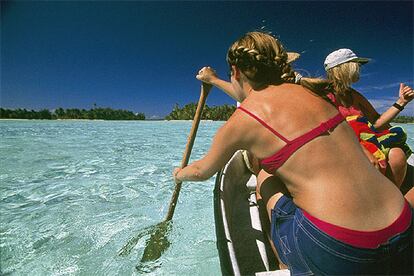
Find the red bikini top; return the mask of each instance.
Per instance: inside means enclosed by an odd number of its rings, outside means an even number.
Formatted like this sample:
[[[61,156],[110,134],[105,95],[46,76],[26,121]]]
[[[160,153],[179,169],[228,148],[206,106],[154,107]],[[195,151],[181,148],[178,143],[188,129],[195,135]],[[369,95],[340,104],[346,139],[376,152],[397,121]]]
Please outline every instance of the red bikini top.
[[[255,119],[261,124],[286,143],[286,145],[280,149],[280,150],[268,157],[260,160],[260,164],[265,171],[271,174],[284,164],[292,154],[305,144],[317,137],[327,132],[331,131],[344,120],[344,117],[339,113],[308,132],[292,140],[289,140],[283,136],[267,124],[261,119],[249,111],[244,108],[240,106],[238,108]]]

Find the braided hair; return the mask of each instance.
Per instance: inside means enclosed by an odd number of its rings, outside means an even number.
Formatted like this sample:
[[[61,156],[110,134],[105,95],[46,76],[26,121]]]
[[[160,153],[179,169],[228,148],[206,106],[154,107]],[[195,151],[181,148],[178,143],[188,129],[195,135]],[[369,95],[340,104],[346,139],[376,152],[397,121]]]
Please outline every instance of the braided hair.
[[[227,61],[229,65],[236,65],[252,83],[254,83],[259,86],[273,84],[280,84],[285,82],[294,83],[295,81],[295,74],[288,62],[288,55],[280,41],[267,33],[257,32],[250,32],[235,42],[229,49],[227,55]]]
[[[310,78],[300,77],[296,80],[296,75],[288,62],[288,55],[280,41],[267,33],[257,32],[250,32],[235,42],[229,49],[227,55],[227,61],[230,66],[234,65],[238,67],[250,81],[252,86],[259,87],[272,84],[291,83],[297,83],[307,89],[312,93],[317,95],[326,100],[327,102],[332,103],[329,99],[327,95],[332,89],[330,81],[319,78]]]

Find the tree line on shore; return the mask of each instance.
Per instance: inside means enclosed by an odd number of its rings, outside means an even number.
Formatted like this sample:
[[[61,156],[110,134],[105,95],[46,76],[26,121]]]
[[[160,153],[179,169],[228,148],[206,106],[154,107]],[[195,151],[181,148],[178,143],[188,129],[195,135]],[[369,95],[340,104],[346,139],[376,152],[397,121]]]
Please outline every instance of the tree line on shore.
[[[225,121],[229,119],[229,118],[234,112],[236,108],[234,105],[228,105],[226,104],[221,106],[215,106],[211,107],[207,105],[204,107],[201,118],[203,120],[218,120]],[[167,120],[192,120],[194,117],[196,111],[197,105],[196,103],[191,103],[186,105],[181,109],[178,104],[175,105],[171,113],[164,118]]]
[[[89,110],[72,108],[74,109],[67,109],[59,108],[53,111],[47,109],[43,109],[38,111],[22,109],[8,109],[0,108],[0,119],[47,119],[51,120],[56,119],[78,119],[101,120],[145,120],[146,118],[144,113],[133,113],[132,111],[122,110],[116,110],[109,108],[94,108]],[[209,107],[207,104],[203,109],[202,118],[204,120],[217,120],[226,121],[234,112],[236,108],[234,105],[226,105]],[[180,108],[178,104],[174,106],[172,111],[163,119],[167,120],[192,120],[194,116],[197,107],[197,103],[191,103]],[[393,119],[393,123],[414,123],[414,116],[399,116]]]
[[[47,119],[51,120],[56,119],[78,119],[101,120],[145,120],[145,113],[140,113],[134,114],[133,112],[125,110],[116,110],[109,108],[94,108],[89,110],[81,109],[67,109],[59,108],[53,111],[49,111],[48,109],[43,109],[38,111],[22,109],[15,109],[13,110],[0,108],[0,118],[5,119]]]
[[[414,116],[399,116],[395,118],[394,117],[393,122],[398,123],[414,123]]]
[[[234,112],[236,108],[234,105],[228,105],[224,104],[226,105],[210,107],[206,105],[203,110],[202,117],[203,120],[221,120],[225,121],[229,119],[229,118]],[[197,107],[197,103],[190,103],[181,108],[180,108],[178,104],[175,105],[171,113],[164,118],[167,120],[192,120],[194,116]],[[414,123],[414,116],[399,116],[394,118],[392,122],[397,123]]]

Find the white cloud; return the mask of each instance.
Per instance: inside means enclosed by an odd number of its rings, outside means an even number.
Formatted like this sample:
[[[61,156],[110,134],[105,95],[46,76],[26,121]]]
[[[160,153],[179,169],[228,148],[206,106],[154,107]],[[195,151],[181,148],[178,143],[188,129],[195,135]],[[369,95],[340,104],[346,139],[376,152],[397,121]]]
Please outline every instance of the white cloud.
[[[395,101],[395,99],[393,98],[385,98],[381,99],[368,99],[370,102],[379,113],[381,113],[383,112],[392,105]]]
[[[164,118],[158,115],[153,115],[149,117],[149,120],[160,120]]]
[[[388,98],[376,99],[368,99],[369,101],[374,107],[377,111],[377,112],[381,114],[387,110],[395,103],[396,99],[395,97],[386,97]],[[399,115],[408,116],[414,116],[414,103],[412,102],[411,101]]]
[[[400,83],[398,82],[399,83],[395,83],[380,85],[371,85],[359,87],[356,89],[361,90],[381,90],[393,88],[397,88],[398,87]]]
[[[358,87],[357,89],[360,90],[381,90],[393,88],[399,89],[400,82],[394,82],[392,83],[380,85],[374,85]],[[407,85],[411,85],[411,87],[413,83],[412,79],[411,81],[402,82],[405,83]]]
[[[370,76],[378,74],[375,72],[371,72],[369,73],[362,73],[360,74],[360,78],[364,78]]]

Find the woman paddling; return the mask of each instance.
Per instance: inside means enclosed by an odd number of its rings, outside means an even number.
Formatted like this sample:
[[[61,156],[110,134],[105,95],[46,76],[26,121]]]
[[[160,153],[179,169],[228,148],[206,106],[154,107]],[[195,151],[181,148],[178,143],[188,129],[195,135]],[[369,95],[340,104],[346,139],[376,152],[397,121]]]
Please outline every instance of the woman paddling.
[[[294,84],[294,74],[287,62],[287,55],[280,42],[268,34],[253,32],[245,35],[230,47],[227,57],[231,72],[231,82],[234,90],[245,96],[246,100],[217,133],[209,151],[203,158],[182,169],[174,169],[175,181],[202,181],[211,177],[224,166],[238,149],[248,150],[261,160],[261,165],[266,171],[282,180],[284,185],[264,182],[261,187],[272,226],[272,239],[281,261],[288,266],[292,274],[382,274],[387,273],[412,274],[413,241],[412,210],[396,186],[371,165],[365,156],[354,133],[336,108],[316,94],[317,90],[311,91],[312,84],[303,86]],[[286,187],[290,196],[280,193]]]
[[[403,84],[400,85],[399,97],[395,104],[386,111],[382,115],[378,114],[368,100],[355,90],[351,88],[351,84],[359,80],[359,65],[368,62],[368,59],[357,57],[350,49],[340,49],[330,54],[326,59],[324,65],[328,75],[328,80],[325,84],[321,81],[320,85],[326,85],[330,92],[326,95],[336,106],[354,130],[366,155],[372,164],[391,180],[400,188],[406,174],[407,166],[407,159],[412,153],[410,148],[406,143],[407,136],[404,130],[399,126],[390,127],[389,123],[414,97],[414,93],[412,88]],[[240,103],[244,100],[244,96],[233,89],[231,83],[219,78],[214,70],[210,67],[204,67],[199,72],[196,78],[202,81],[213,85],[220,89]],[[247,164],[250,170],[258,176],[260,180],[269,177],[262,170],[259,175],[259,169],[255,158],[247,152],[243,152]],[[412,188],[406,196],[414,207],[414,191]],[[291,53],[290,60],[288,56],[288,63],[293,61],[300,56],[297,54]],[[300,83],[302,76],[295,72],[295,83]],[[406,186],[403,190],[408,190]]]

